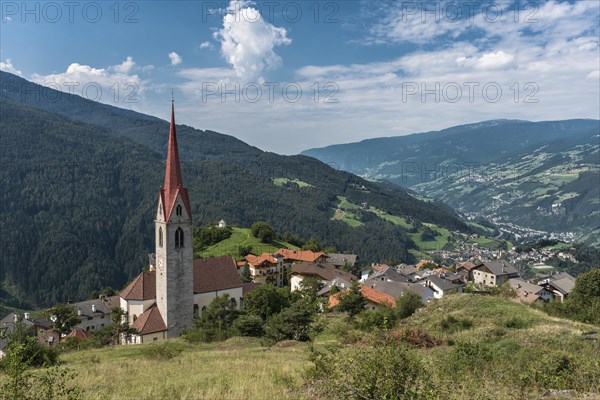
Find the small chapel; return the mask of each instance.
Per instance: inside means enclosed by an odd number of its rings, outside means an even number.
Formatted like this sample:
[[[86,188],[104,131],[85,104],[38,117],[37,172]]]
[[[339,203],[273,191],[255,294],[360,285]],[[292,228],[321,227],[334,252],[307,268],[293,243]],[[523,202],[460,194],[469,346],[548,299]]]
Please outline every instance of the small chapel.
[[[237,308],[242,307],[243,295],[243,284],[239,276],[235,261],[229,256],[194,260],[192,243],[193,232],[191,207],[187,188],[184,186],[179,156],[175,120],[174,100],[171,98],[171,115],[164,185],[159,189],[155,219],[155,253],[151,255],[150,270],[142,272],[119,293],[120,307],[124,311],[130,325],[137,333],[122,339],[123,344],[133,344],[150,342],[180,336],[185,329],[191,326],[194,316],[200,314],[217,295],[228,294],[233,306]]]

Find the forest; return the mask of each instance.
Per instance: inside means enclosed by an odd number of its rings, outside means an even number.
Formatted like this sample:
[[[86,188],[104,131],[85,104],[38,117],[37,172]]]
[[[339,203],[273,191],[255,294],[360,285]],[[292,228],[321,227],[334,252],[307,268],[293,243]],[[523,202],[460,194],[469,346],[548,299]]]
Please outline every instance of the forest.
[[[153,249],[153,223],[158,191],[163,179],[168,123],[148,116],[99,104],[74,96],[64,104],[19,97],[18,85],[12,95],[8,84],[0,102],[0,147],[2,199],[0,206],[2,255],[0,273],[0,304],[24,308],[48,306],[60,302],[85,299],[91,292],[108,286],[119,289],[144,268]],[[438,203],[419,200],[406,190],[389,184],[381,185],[332,168],[312,158],[303,156],[282,156],[261,151],[230,136],[177,126],[184,181],[189,190],[195,227],[204,226],[207,222],[223,219],[233,226],[248,227],[258,221],[266,221],[278,232],[287,232],[303,240],[313,238],[324,246],[357,253],[365,263],[392,259],[411,261],[409,250],[415,246],[403,227],[374,217],[357,228],[332,219],[339,195],[357,204],[366,203],[392,214],[461,231],[470,229],[452,210]],[[309,188],[291,184],[280,186],[273,184],[273,179],[282,177],[308,182]],[[9,78],[32,84],[13,75],[2,73],[3,80]]]

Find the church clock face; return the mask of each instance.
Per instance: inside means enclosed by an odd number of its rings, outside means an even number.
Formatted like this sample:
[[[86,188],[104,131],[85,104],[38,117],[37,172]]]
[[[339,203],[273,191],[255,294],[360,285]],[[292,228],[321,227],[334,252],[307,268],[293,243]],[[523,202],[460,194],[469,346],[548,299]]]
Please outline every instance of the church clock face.
[[[163,272],[164,270],[164,261],[162,257],[160,256],[158,256],[157,264],[158,268],[159,271]]]

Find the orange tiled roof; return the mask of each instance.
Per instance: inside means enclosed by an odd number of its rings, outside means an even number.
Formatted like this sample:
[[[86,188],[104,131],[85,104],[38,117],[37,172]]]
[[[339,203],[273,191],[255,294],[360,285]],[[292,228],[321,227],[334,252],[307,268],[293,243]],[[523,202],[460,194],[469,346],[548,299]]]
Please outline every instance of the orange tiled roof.
[[[137,330],[138,334],[143,335],[159,332],[166,331],[167,329],[158,307],[154,304],[147,310],[138,317],[133,323],[131,327]]]
[[[281,255],[284,259],[296,261],[314,262],[321,257],[325,257],[327,255],[321,251],[316,253],[312,251],[308,250],[293,250],[281,248],[275,253]]]
[[[141,272],[126,288],[121,291],[120,297],[126,300],[150,300],[156,298],[156,275],[155,271]]]
[[[376,271],[381,271],[386,270],[390,267],[386,264],[377,264],[372,266],[372,269]]]
[[[396,307],[396,300],[390,295],[385,293],[369,287],[370,286],[360,285],[360,291],[363,296],[366,300],[377,304],[390,306],[391,307]],[[339,296],[344,292],[340,292],[333,295],[329,297],[328,306],[329,308],[333,308],[339,304]]]
[[[266,262],[273,264],[277,264],[277,261],[273,255],[268,253],[263,253],[259,256],[257,256],[252,254],[248,254],[245,258],[247,262],[253,265],[260,265]]]

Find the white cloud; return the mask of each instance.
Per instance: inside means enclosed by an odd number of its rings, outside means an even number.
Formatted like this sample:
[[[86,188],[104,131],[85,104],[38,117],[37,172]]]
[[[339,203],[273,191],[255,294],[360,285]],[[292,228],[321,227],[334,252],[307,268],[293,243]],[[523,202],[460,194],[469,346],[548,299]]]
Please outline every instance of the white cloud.
[[[12,59],[8,58],[3,62],[0,61],[0,70],[14,74],[21,76],[22,75],[22,71],[16,69],[12,63]]]
[[[146,82],[134,71],[148,71],[150,66],[139,67],[130,56],[121,63],[103,68],[98,68],[77,63],[70,64],[65,72],[43,75],[35,73],[30,77],[33,82],[65,92],[75,94],[96,101],[120,107],[138,109],[139,104],[143,97]]]
[[[182,59],[180,55],[179,55],[175,52],[170,52],[168,55],[169,58],[171,62],[171,65],[176,65],[181,64],[183,60]]]
[[[209,41],[205,41],[203,42],[198,46],[202,49],[211,48],[213,47],[211,43]]]
[[[115,71],[119,73],[128,74],[134,67],[136,65],[131,56],[128,56],[127,59],[120,64],[110,67],[110,69]]]
[[[263,19],[259,10],[253,7],[253,2],[232,0],[223,19],[223,28],[215,33],[215,38],[220,39],[222,55],[233,68],[238,77],[249,81],[256,80],[262,81],[263,71],[278,68],[282,62],[281,57],[274,52],[275,46],[288,45],[292,42],[287,36],[287,31],[283,28],[274,26]]]

